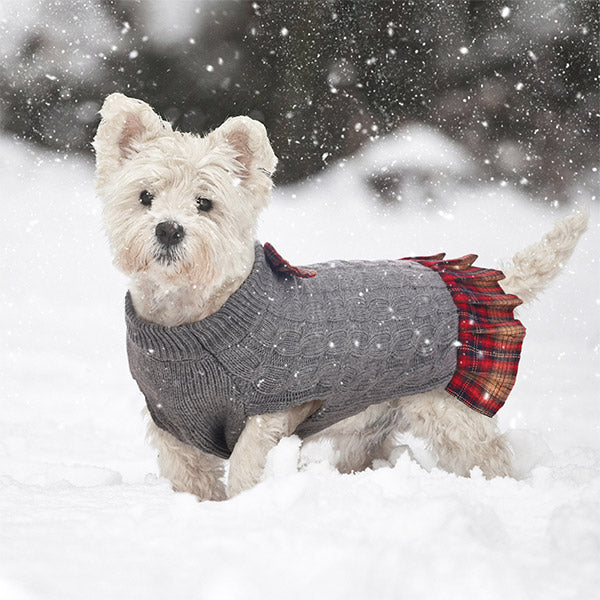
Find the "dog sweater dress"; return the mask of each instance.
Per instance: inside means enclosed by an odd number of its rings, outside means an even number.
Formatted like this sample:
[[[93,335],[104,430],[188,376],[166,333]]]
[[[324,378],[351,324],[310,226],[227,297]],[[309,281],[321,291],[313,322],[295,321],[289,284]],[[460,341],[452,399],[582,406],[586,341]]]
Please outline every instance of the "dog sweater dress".
[[[300,425],[295,433],[304,438],[374,404],[443,387],[474,409],[491,416],[502,406],[514,383],[525,328],[511,314],[520,299],[504,294],[496,282],[504,277],[501,272],[471,267],[475,255],[452,261],[442,261],[443,255],[390,261],[338,261],[312,265],[310,269],[292,267],[268,245],[255,244],[255,263],[249,277],[216,313],[198,322],[170,328],[146,322],[137,316],[128,293],[126,299],[127,347],[131,373],[144,395],[154,423],[185,443],[225,459],[229,456],[249,416],[284,410],[311,400],[322,400],[321,408]]]

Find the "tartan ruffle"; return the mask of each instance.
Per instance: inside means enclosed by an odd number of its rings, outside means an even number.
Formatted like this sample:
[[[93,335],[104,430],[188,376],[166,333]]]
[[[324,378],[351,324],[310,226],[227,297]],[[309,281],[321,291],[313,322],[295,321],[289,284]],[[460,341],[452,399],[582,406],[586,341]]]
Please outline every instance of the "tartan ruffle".
[[[471,266],[478,256],[471,254],[457,259],[443,260],[444,254],[427,257],[414,257],[403,259],[415,261],[437,272],[446,284],[457,307],[459,316],[457,362],[456,370],[446,390],[473,409],[491,417],[502,407],[514,385],[517,373],[523,339],[526,331],[522,323],[514,318],[513,310],[523,302],[517,296],[506,294],[497,283],[505,277],[501,271]]]

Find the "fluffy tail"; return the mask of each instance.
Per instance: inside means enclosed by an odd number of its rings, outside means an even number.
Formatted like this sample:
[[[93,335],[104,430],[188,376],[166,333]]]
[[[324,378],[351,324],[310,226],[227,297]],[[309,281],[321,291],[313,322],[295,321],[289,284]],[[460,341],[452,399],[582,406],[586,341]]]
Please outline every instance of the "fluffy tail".
[[[536,298],[560,272],[572,253],[581,235],[586,231],[589,218],[589,211],[574,213],[555,223],[553,230],[545,235],[542,240],[515,254],[511,265],[505,269],[506,279],[501,281],[501,286],[507,293],[516,295],[526,303]]]

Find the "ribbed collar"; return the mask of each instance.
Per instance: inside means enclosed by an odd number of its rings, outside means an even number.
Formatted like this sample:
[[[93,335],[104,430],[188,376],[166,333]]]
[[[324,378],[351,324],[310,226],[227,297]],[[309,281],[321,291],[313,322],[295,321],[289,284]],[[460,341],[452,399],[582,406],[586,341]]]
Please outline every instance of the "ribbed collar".
[[[206,351],[217,352],[238,343],[252,330],[263,317],[266,307],[274,293],[277,276],[273,271],[266,259],[263,245],[255,243],[255,261],[250,275],[217,312],[200,321],[175,327],[167,327],[151,323],[140,318],[135,312],[129,291],[125,300],[125,310],[128,340],[137,346],[144,349],[154,357],[161,360],[178,359],[199,359],[199,346]]]

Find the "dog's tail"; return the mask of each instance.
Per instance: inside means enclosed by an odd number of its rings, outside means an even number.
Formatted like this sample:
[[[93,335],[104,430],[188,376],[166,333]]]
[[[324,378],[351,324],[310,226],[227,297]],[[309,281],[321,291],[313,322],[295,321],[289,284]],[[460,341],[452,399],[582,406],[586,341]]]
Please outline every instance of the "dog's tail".
[[[548,233],[538,242],[515,254],[510,265],[504,270],[506,278],[499,283],[506,293],[517,295],[525,304],[536,298],[560,272],[572,253],[580,237],[587,229],[589,218],[589,210],[585,209],[581,212],[574,213],[556,222],[552,231]]]

